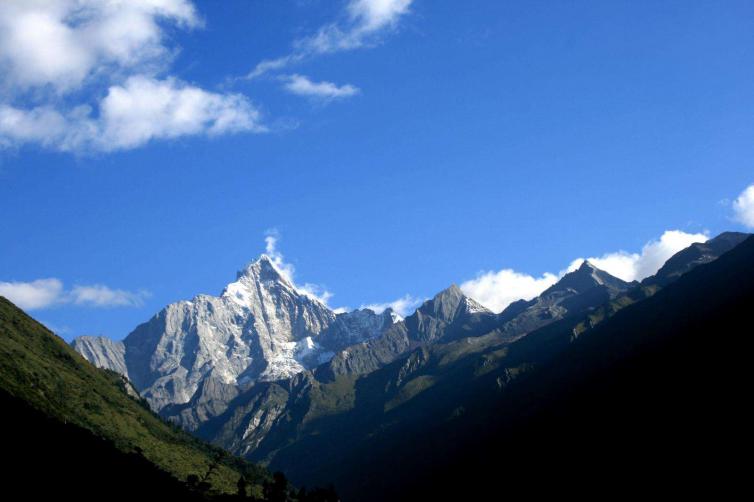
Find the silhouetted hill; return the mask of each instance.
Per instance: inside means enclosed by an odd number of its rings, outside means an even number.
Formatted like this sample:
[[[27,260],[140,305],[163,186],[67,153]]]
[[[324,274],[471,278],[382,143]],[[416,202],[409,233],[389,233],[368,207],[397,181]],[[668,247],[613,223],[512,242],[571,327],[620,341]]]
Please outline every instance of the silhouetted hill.
[[[620,496],[727,497],[746,482],[745,467],[737,455],[744,454],[748,427],[747,397],[749,389],[747,340],[754,331],[749,310],[754,301],[754,238],[750,238],[712,263],[696,267],[660,291],[612,313],[591,328],[576,330],[584,321],[565,319],[539,330],[507,348],[503,363],[495,362],[492,352],[475,361],[480,372],[486,361],[494,368],[479,378],[448,383],[421,403],[437,416],[435,420],[407,421],[376,434],[350,453],[337,477],[345,500],[498,500],[516,496],[557,495],[610,499]],[[458,398],[435,404],[444,395]]]

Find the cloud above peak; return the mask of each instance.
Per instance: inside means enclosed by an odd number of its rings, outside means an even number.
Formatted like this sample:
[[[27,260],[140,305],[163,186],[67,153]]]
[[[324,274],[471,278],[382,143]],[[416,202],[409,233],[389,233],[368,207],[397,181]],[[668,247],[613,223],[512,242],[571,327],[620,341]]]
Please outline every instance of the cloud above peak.
[[[60,151],[83,153],[94,151],[105,152],[139,147],[152,141],[199,135],[210,136],[241,132],[264,132],[259,110],[242,94],[210,92],[168,74],[177,49],[169,44],[164,30],[168,24],[185,30],[201,27],[203,23],[190,0],[70,0],[48,1],[8,0],[0,3],[0,149],[33,144]]]
[[[464,282],[460,286],[463,292],[494,312],[500,312],[513,302],[520,299],[529,300],[536,297],[567,273],[576,270],[586,258],[595,266],[625,281],[641,280],[655,273],[671,256],[694,243],[708,240],[707,235],[699,233],[688,233],[677,230],[664,231],[659,239],[651,240],[642,247],[641,251],[633,253],[621,250],[593,257],[575,259],[564,269],[557,273],[547,272],[538,277],[516,271],[508,268],[497,271],[484,271],[478,274],[476,278]]]
[[[660,238],[649,242],[643,246],[641,251],[637,253],[630,253],[623,250],[604,254],[598,257],[591,257],[587,258],[593,265],[625,281],[641,280],[656,273],[669,258],[681,250],[695,243],[708,241],[708,235],[700,233],[688,233],[678,230],[669,230],[664,232]],[[584,259],[580,258],[572,262],[567,271],[575,270],[580,266]]]
[[[745,189],[733,202],[734,219],[748,228],[754,228],[754,183]]]
[[[317,284],[310,283],[298,284],[294,281],[295,269],[293,264],[286,262],[283,255],[278,248],[278,244],[281,236],[277,230],[269,230],[265,238],[265,254],[270,260],[278,271],[283,275],[285,279],[293,285],[300,293],[327,305],[333,294],[325,288]]]

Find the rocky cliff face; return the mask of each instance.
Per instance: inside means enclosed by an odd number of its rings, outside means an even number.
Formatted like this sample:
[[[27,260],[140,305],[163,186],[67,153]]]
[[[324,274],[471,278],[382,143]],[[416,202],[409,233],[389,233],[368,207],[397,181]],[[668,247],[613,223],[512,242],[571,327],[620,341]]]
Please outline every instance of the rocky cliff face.
[[[335,316],[324,304],[299,292],[275,267],[268,257],[264,256],[239,273],[236,281],[228,285],[220,297],[201,295],[192,300],[171,304],[146,323],[139,326],[125,339],[126,361],[130,377],[155,409],[160,410],[167,405],[187,403],[195,394],[205,379],[242,386],[257,380],[274,380],[289,377],[305,368],[308,362],[324,353],[312,339],[334,320]]]
[[[349,413],[356,408],[367,410],[372,399],[379,401],[377,408],[387,410],[396,403],[410,399],[418,389],[435,381],[436,375],[430,370],[425,380],[416,380],[417,389],[404,389],[404,382],[427,365],[430,350],[447,356],[450,361],[462,354],[480,351],[489,346],[505,346],[534,330],[570,315],[586,312],[627,290],[631,285],[585,262],[579,269],[562,277],[560,281],[532,301],[522,302],[501,314],[495,314],[467,296],[454,284],[423,304],[405,320],[389,325],[381,335],[347,347],[337,353],[328,363],[285,380],[256,384],[236,397],[225,413],[205,422],[197,431],[200,436],[237,454],[260,460],[269,460],[283,445],[301,438],[306,430],[323,417]],[[344,418],[343,428],[351,427]],[[391,396],[388,403],[381,402]]]
[[[189,301],[182,301],[169,305],[147,322],[139,326],[121,342],[113,342],[106,338],[83,337],[75,340],[72,345],[94,364],[117,371],[129,377],[141,394],[156,411],[164,411],[189,428],[221,411],[230,399],[255,382],[285,379],[327,361],[343,346],[379,336],[393,321],[393,313],[387,312],[379,315],[369,310],[337,315],[320,301],[300,291],[279,271],[268,257],[264,255],[238,273],[236,281],[228,285],[219,297],[200,295]]]
[[[500,314],[498,332],[508,339],[512,340],[567,316],[582,312],[600,305],[626,291],[634,284],[623,281],[597,268],[588,261],[584,261],[578,269],[563,276],[557,283],[546,290],[538,297],[529,301],[521,301],[513,303]]]
[[[317,424],[327,416],[336,434],[354,427],[352,421],[361,423],[368,414],[380,415],[415,398],[442,378],[449,380],[485,373],[494,358],[505,358],[513,346],[524,352],[548,350],[548,333],[567,323],[566,340],[573,339],[626,306],[644,299],[695,267],[711,262],[746,237],[742,234],[725,234],[704,244],[696,244],[672,257],[656,276],[639,283],[627,283],[585,262],[533,300],[515,302],[496,315],[452,286],[430,299],[404,320],[389,310],[379,314],[367,309],[337,315],[320,302],[298,291],[265,256],[244,269],[219,297],[201,295],[191,300],[172,304],[132,332],[121,344],[98,338],[77,339],[73,345],[91,361],[128,375],[154,408],[168,418],[229,451],[258,460],[272,460],[288,445],[300,440],[305,447],[320,431]],[[471,354],[481,354],[480,359],[457,374],[440,369]],[[502,386],[514,373],[499,375],[497,385]],[[309,458],[311,451],[296,458]]]
[[[128,371],[125,361],[125,345],[120,341],[115,341],[109,338],[101,336],[94,337],[90,336],[81,336],[72,341],[72,347],[97,367],[110,369],[128,377]]]
[[[394,323],[386,328],[382,335],[348,347],[335,354],[326,367],[317,368],[320,378],[333,378],[338,375],[353,374],[361,374],[373,371],[393,361],[405,352],[422,344],[438,343],[464,337],[477,336],[490,331],[496,326],[497,316],[474,300],[465,296],[456,285],[452,285],[421,305],[415,312],[402,321]]]

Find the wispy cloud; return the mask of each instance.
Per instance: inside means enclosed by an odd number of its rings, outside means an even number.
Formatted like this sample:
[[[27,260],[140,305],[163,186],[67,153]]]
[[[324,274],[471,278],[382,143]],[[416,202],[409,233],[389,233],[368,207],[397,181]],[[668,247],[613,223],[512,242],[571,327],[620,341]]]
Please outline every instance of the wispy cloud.
[[[295,273],[295,268],[293,264],[287,262],[278,248],[278,244],[280,240],[280,233],[274,229],[268,231],[265,240],[265,253],[278,270],[300,293],[317,300],[327,305],[333,294],[322,286],[312,283],[296,284],[294,279]]]
[[[112,289],[106,286],[98,284],[89,286],[75,286],[71,291],[69,296],[72,302],[77,305],[84,305],[98,307],[138,307],[144,305],[144,300],[152,295],[145,291],[131,292],[119,289]]]
[[[279,58],[262,60],[244,78],[251,79],[257,78],[269,72],[281,70],[291,65],[318,55],[353,50],[378,43],[382,34],[395,27],[401,18],[410,12],[410,7],[413,0],[350,0],[340,20],[322,26],[312,35],[294,41],[292,52]]]
[[[5,297],[21,308],[26,310],[30,310],[46,308],[61,302],[63,296],[63,283],[59,279],[51,278],[46,279],[40,279],[29,282],[0,282],[0,295]]]
[[[347,84],[340,86],[331,82],[325,81],[316,82],[303,75],[295,74],[280,77],[285,82],[284,87],[287,91],[297,95],[304,96],[326,101],[351,97],[361,92],[357,87]]]
[[[404,317],[411,314],[424,300],[408,294],[393,301],[382,303],[374,303],[360,306],[363,308],[369,309],[377,313],[381,313],[388,308],[390,308],[395,312],[401,316]]]
[[[185,29],[200,28],[203,22],[190,0],[114,0],[106,2],[98,0],[62,0],[55,2],[31,2],[11,0],[0,3],[0,92],[0,147],[15,147],[26,144],[35,144],[61,151],[111,151],[138,147],[150,141],[193,135],[214,135],[239,132],[263,132],[259,111],[244,95],[211,92],[164,74],[169,71],[176,49],[168,45],[164,32],[166,24]]]
[[[567,272],[577,269],[585,259],[579,258],[572,261],[568,267],[557,273],[547,272],[538,277],[508,269],[482,272],[475,278],[465,282],[460,286],[464,293],[478,301],[486,307],[496,312],[500,312],[514,301],[521,299],[532,299],[552,285]],[[677,230],[670,230],[663,233],[661,237],[645,244],[640,252],[616,251],[587,259],[597,267],[625,281],[641,280],[655,273],[672,255],[696,242],[704,242],[709,238],[704,234],[692,234]]]
[[[145,299],[151,294],[147,291],[131,292],[119,289],[113,289],[103,285],[76,285],[69,291],[65,290],[63,282],[55,277],[27,282],[0,282],[0,295],[4,296],[21,308],[27,310],[38,310],[66,304],[95,307],[138,307],[143,305]]]
[[[749,186],[734,200],[733,205],[734,219],[748,228],[754,228],[754,184]]]

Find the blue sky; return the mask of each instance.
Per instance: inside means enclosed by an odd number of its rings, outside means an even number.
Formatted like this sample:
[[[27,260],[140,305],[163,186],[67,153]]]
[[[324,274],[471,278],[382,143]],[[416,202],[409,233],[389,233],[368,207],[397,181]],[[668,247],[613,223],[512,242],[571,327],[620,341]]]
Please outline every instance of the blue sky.
[[[13,0],[0,6],[0,289],[66,338],[98,333],[121,338],[168,303],[200,293],[218,294],[240,268],[265,250],[265,237],[274,235],[275,252],[295,268],[295,282],[316,284],[335,308],[392,302],[409,295],[405,308],[454,282],[495,310],[514,298],[536,294],[579,258],[594,257],[605,269],[629,279],[648,274],[663,257],[709,234],[754,227],[754,118],[754,6],[749,2],[596,1],[592,2],[373,0],[223,1],[147,0],[109,11],[98,1],[29,3]]]

